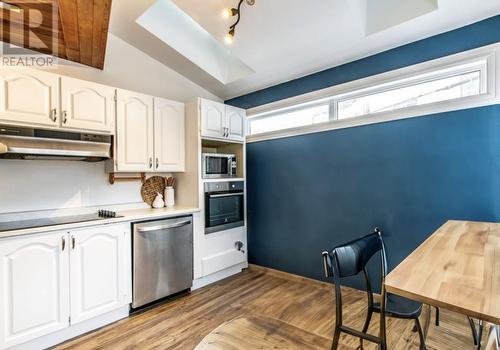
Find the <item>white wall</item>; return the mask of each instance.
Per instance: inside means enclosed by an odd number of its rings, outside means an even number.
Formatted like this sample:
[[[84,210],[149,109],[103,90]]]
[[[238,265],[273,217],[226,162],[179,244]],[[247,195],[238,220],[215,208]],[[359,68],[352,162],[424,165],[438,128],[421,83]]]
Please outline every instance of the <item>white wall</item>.
[[[141,202],[140,189],[141,181],[129,182],[121,182],[110,186],[104,168],[104,162],[92,163],[73,161],[9,160],[0,160],[0,214],[4,213],[39,210],[43,210],[117,204],[136,203]]]
[[[143,202],[140,195],[140,181],[120,183],[109,185],[104,167],[104,162],[94,163],[60,161],[0,160],[0,213],[68,208]],[[197,96],[220,100],[212,94],[118,38],[109,34],[105,65],[103,71],[69,62],[60,61],[65,64],[49,71],[61,74],[140,92],[181,101],[187,101]]]
[[[105,64],[103,71],[64,60],[59,60],[58,67],[49,71],[81,79],[88,80],[116,87],[184,102],[188,101],[197,96],[220,101],[221,99],[164,65],[117,37],[110,33],[108,37]]]

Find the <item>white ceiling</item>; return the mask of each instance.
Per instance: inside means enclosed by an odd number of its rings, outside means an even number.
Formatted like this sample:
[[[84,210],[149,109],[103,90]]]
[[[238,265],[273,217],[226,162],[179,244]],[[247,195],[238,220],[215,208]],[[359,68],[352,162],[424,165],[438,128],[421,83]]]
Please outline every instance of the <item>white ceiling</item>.
[[[154,35],[135,21],[154,4],[156,0],[113,0],[110,32],[119,37],[223,99],[235,97],[361,58],[500,14],[500,1],[496,0],[296,0],[257,0],[254,6],[243,5],[241,21],[237,28],[234,43],[227,47],[229,54],[240,60],[250,68],[244,78],[225,84],[206,71],[202,65],[183,55],[167,43],[170,35],[175,40],[175,32],[165,31],[160,39],[158,33]],[[164,2],[172,2],[190,16],[214,38],[224,45],[224,37],[233,19],[223,19],[222,12],[223,8],[237,6],[238,0],[158,0]],[[207,57],[225,56],[206,51]],[[164,13],[165,21],[169,21],[169,13]]]

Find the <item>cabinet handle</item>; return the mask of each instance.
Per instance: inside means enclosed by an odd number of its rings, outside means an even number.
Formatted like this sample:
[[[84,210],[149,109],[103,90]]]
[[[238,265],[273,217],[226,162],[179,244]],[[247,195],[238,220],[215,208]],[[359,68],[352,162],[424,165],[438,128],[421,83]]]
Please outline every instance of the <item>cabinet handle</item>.
[[[67,120],[67,111],[63,111],[62,113],[63,119],[63,124],[66,124]]]
[[[153,166],[153,162],[152,158],[149,158],[149,168],[152,168]]]
[[[53,122],[56,122],[57,120],[57,109],[55,108],[54,107],[51,111],[51,117],[50,117]]]
[[[63,237],[61,238],[62,242],[62,251],[64,251],[66,246],[66,242],[65,237]]]
[[[158,170],[159,164],[159,158],[156,158],[156,167]]]
[[[72,246],[72,250],[74,250],[76,245],[76,241],[74,236],[71,237]]]

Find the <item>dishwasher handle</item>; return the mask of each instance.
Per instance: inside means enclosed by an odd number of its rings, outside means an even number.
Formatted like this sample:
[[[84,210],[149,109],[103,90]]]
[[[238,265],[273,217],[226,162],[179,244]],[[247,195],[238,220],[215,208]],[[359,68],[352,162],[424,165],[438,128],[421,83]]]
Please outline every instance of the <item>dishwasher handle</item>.
[[[184,221],[183,221],[171,224],[160,225],[141,228],[137,230],[139,233],[143,233],[161,230],[176,228],[182,227],[191,224],[191,220],[186,220]]]

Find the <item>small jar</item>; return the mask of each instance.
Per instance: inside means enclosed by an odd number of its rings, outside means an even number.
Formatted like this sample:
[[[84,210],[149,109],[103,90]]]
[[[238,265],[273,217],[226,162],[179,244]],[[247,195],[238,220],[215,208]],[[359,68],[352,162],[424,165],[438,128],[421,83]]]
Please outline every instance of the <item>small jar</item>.
[[[165,203],[167,208],[173,208],[175,205],[175,192],[173,187],[169,186],[166,186],[164,194],[165,194],[164,199],[165,197]]]

